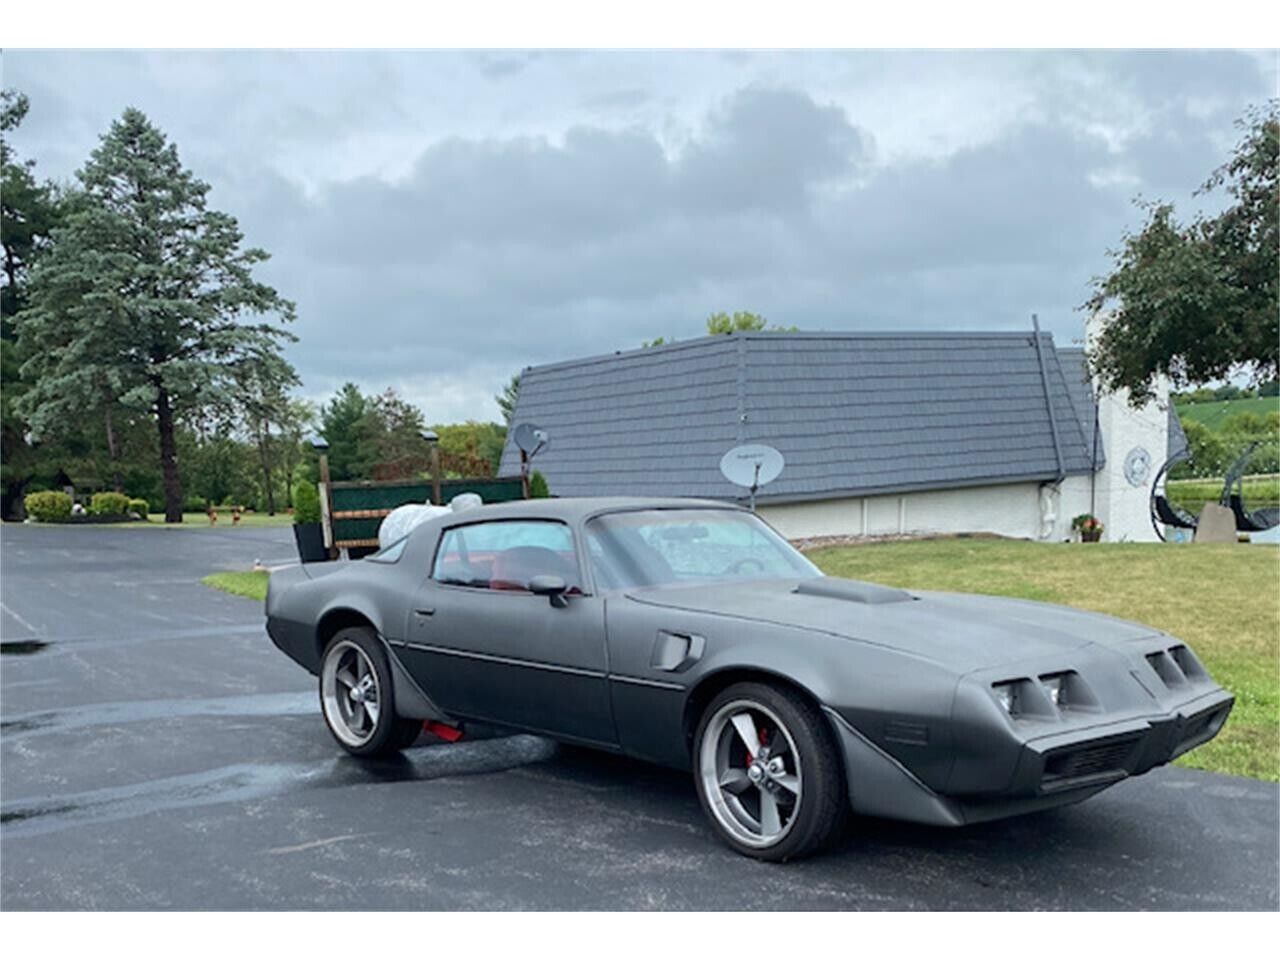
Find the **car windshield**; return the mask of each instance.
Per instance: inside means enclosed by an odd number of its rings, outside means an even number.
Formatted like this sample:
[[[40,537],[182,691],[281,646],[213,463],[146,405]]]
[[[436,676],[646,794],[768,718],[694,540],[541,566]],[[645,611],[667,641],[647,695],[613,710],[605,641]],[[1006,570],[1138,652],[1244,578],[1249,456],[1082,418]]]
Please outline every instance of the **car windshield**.
[[[587,545],[598,586],[605,589],[668,585],[697,581],[745,580],[772,577],[817,577],[823,575],[814,565],[753,514],[734,510],[700,509],[650,510],[610,514],[590,520],[586,528]]]

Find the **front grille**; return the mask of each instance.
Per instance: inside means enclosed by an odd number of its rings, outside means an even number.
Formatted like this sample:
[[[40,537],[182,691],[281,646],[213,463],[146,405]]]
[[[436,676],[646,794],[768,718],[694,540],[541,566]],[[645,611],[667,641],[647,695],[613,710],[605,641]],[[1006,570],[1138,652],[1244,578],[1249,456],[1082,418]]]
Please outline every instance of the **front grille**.
[[[1126,764],[1141,738],[1136,736],[1109,740],[1079,747],[1069,748],[1053,753],[1046,758],[1042,782],[1044,786],[1060,785],[1067,781],[1106,773],[1127,772]]]

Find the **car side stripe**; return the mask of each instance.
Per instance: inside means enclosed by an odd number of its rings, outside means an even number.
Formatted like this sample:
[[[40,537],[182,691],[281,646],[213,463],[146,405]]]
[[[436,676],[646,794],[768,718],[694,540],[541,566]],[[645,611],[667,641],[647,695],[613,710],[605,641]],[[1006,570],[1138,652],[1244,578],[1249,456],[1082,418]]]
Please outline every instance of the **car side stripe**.
[[[514,666],[578,675],[602,679],[606,677],[605,672],[505,657],[495,655],[415,643],[407,642],[402,646],[420,651],[497,663]]]
[[[613,675],[608,678],[613,681],[674,691],[682,691],[686,688],[682,684],[647,679],[643,678],[618,675]]]
[[[680,684],[635,677],[616,675],[608,675],[603,672],[505,657],[495,655],[409,642],[401,642],[393,645],[425,652],[479,660],[507,665],[564,673],[676,691],[681,691],[686,688]]]

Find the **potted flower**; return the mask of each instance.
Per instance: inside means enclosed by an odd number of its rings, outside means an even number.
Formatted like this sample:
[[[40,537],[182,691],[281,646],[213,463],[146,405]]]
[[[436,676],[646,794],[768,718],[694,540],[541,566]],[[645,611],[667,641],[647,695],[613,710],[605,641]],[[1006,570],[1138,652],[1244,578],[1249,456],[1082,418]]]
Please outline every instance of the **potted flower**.
[[[303,563],[324,561],[328,559],[328,552],[325,548],[319,495],[316,487],[313,483],[300,479],[293,488],[294,525],[293,529],[300,559]]]
[[[1074,517],[1072,521],[1072,529],[1080,534],[1081,542],[1099,542],[1105,526],[1092,514],[1086,513]]]

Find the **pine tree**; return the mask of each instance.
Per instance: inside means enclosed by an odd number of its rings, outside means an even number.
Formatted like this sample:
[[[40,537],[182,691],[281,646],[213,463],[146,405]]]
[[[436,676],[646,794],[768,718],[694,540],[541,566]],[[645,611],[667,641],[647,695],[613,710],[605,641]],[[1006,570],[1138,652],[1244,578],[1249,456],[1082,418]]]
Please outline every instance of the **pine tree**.
[[[494,399],[502,414],[506,426],[510,429],[518,397],[521,379],[521,375],[517,373],[512,376],[509,382],[505,385],[501,394],[495,395]]]
[[[332,480],[341,481],[363,478],[362,464],[359,450],[360,426],[371,404],[360,391],[356,384],[349,382],[343,385],[329,403],[322,406],[320,413],[321,425],[321,434],[329,447],[327,456]]]
[[[37,382],[21,401],[36,434],[56,429],[58,421],[113,402],[145,410],[155,419],[164,489],[166,521],[181,522],[183,497],[177,457],[176,425],[183,417],[197,417],[232,403],[232,373],[245,358],[276,353],[290,334],[270,322],[246,322],[246,314],[269,314],[282,321],[293,320],[295,306],[252,276],[253,267],[269,258],[264,250],[241,247],[243,237],[233,216],[208,208],[209,187],[181,165],[176,147],[138,110],[130,108],[113,124],[78,175],[80,190],[69,201],[65,225],[55,232],[53,246],[31,273],[29,308],[19,316],[19,338],[31,347],[22,371]]]
[[[29,106],[26,96],[12,90],[0,90],[0,245],[3,249],[3,273],[0,277],[0,426],[0,515],[7,519],[22,519],[23,493],[38,467],[39,455],[28,439],[30,427],[18,411],[16,403],[29,386],[20,373],[21,362],[16,341],[15,315],[26,305],[27,281],[31,266],[48,244],[50,232],[57,223],[60,212],[58,191],[51,183],[36,179],[33,160],[18,158],[9,142],[9,134],[23,122]]]

